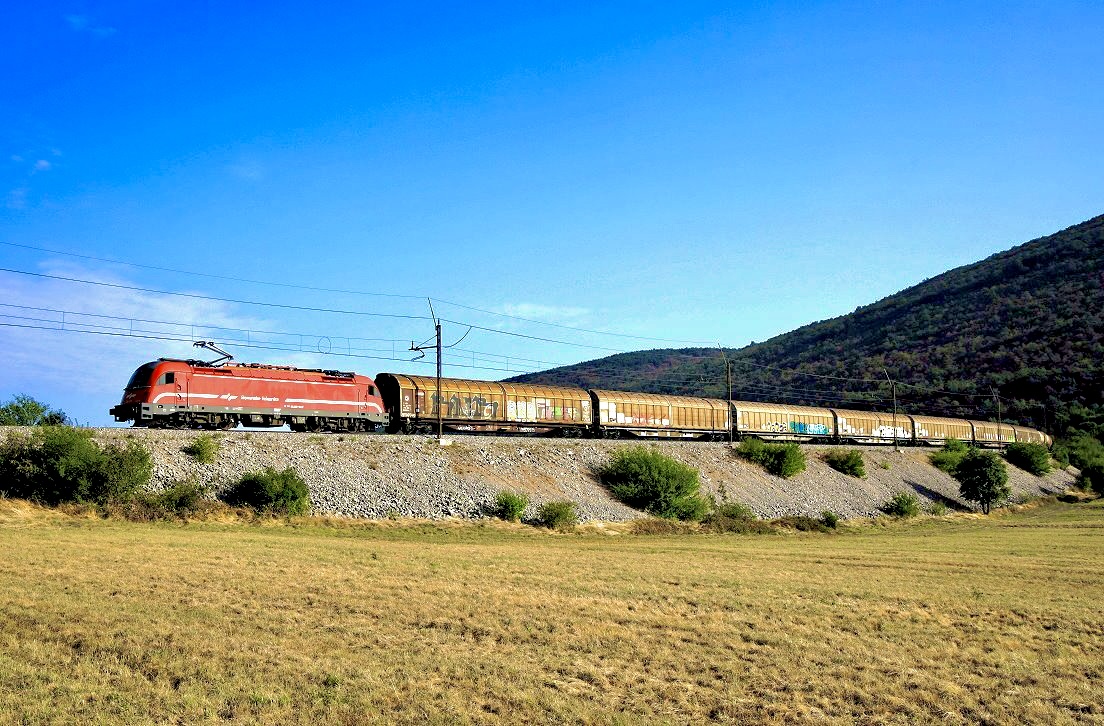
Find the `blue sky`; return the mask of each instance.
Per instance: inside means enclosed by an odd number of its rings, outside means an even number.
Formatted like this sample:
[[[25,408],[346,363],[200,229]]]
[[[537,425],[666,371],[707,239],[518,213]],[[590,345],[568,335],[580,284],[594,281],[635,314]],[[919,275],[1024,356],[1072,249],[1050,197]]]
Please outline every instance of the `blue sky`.
[[[0,27],[0,267],[52,277],[0,272],[1,323],[67,328],[67,332],[0,326],[0,400],[23,391],[61,407],[86,423],[103,424],[131,369],[150,357],[192,355],[185,342],[71,332],[97,330],[176,338],[207,337],[280,349],[237,348],[239,359],[376,371],[431,369],[408,361],[401,349],[432,334],[429,321],[297,310],[207,298],[395,315],[426,316],[425,296],[433,296],[450,342],[478,325],[446,359],[446,374],[488,378],[635,349],[683,345],[581,332],[503,316],[654,338],[740,345],[846,312],[953,267],[1102,213],[1104,8],[1100,3],[697,3],[418,4],[45,2],[12,6]],[[405,296],[392,297],[279,287],[242,280]],[[58,276],[116,284],[115,288],[62,281]],[[310,354],[321,348],[372,358]],[[129,286],[205,297],[168,296]]]

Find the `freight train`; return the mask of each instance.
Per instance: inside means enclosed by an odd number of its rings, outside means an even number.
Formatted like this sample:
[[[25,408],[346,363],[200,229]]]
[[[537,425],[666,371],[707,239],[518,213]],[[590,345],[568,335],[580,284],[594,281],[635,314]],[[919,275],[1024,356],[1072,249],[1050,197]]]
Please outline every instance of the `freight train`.
[[[833,443],[886,443],[942,445],[950,437],[983,447],[999,447],[1014,442],[1053,443],[1047,434],[1019,425],[910,414],[862,411],[579,388],[442,378],[438,397],[437,378],[384,372],[374,379],[342,371],[162,358],[138,367],[126,387],[121,402],[109,411],[117,421],[158,428],[230,429],[240,424],[251,427],[288,426],[292,431],[345,432],[431,433],[439,424],[449,432],[612,438],[666,438],[716,440],[756,437],[769,440]]]

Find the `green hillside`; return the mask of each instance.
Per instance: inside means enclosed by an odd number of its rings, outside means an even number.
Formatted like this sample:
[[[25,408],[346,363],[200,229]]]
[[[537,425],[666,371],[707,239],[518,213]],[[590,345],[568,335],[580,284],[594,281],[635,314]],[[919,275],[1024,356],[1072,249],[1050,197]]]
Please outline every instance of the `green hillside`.
[[[945,273],[841,317],[815,323],[726,354],[732,360],[735,398],[869,409],[892,406],[888,375],[896,382],[900,410],[996,419],[998,403],[991,390],[998,392],[1002,418],[1059,432],[1071,423],[1080,426],[1104,410],[1104,215]],[[510,380],[693,395],[724,397],[724,365],[717,349],[677,349],[626,353]]]

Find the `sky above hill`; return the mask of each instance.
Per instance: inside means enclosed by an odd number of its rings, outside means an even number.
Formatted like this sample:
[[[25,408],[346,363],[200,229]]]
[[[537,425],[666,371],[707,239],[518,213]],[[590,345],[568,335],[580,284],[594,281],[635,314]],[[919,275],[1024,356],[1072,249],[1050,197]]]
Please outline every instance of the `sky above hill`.
[[[490,379],[642,348],[745,344],[846,312],[946,270],[1102,213],[1104,5],[1085,3],[394,3],[190,3],[86,2],[13,4],[0,25],[0,350],[0,402],[21,391],[63,408],[84,423],[102,424],[134,367],[157,356],[194,356],[189,340],[217,339],[243,360],[358,370],[432,372],[431,357],[412,363],[407,348],[432,336],[427,296],[444,323],[447,351],[445,374]]]

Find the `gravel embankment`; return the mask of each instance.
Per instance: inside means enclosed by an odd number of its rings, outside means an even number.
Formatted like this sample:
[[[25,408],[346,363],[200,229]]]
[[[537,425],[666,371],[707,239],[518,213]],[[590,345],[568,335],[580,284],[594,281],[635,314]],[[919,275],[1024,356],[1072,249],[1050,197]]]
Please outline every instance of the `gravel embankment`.
[[[95,436],[102,442],[135,437],[151,449],[155,465],[153,488],[159,488],[187,478],[222,489],[245,473],[266,467],[295,467],[309,486],[315,513],[360,517],[400,516],[425,518],[474,517],[503,489],[526,492],[532,500],[529,515],[545,500],[568,499],[576,502],[583,520],[622,521],[642,515],[612,499],[598,483],[592,471],[606,461],[611,451],[627,443],[610,441],[451,436],[451,446],[439,446],[434,439],[420,436],[324,435],[239,431],[215,434],[221,446],[213,465],[201,465],[180,450],[198,434],[189,432],[130,429],[97,429]],[[876,514],[880,505],[897,491],[913,491],[926,501],[943,501],[951,509],[970,506],[958,497],[958,481],[927,463],[931,449],[905,448],[899,454],[890,447],[862,447],[868,477],[861,481],[832,470],[820,458],[830,446],[805,446],[809,468],[789,480],[780,479],[738,458],[724,443],[658,442],[655,447],[700,470],[704,492],[721,494],[748,505],[763,517],[799,514],[818,516],[827,509],[847,518]],[[1009,477],[1014,499],[1063,491],[1073,483],[1073,474],[1058,470],[1041,479],[1010,466]]]

